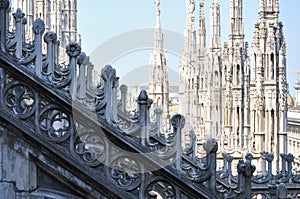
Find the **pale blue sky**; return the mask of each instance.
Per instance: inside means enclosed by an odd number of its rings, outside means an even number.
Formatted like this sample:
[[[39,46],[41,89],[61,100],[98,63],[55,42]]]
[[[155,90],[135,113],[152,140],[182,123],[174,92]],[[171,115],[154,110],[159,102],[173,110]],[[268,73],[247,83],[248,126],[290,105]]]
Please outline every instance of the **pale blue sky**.
[[[87,0],[89,1],[78,0],[78,29],[82,37],[82,49],[88,54],[94,53],[96,48],[103,45],[106,41],[109,45],[116,35],[124,35],[126,32],[146,28],[154,28],[155,24],[155,9],[154,0]],[[284,32],[286,37],[288,54],[287,59],[287,64],[289,73],[288,78],[291,93],[294,93],[293,89],[294,83],[298,75],[290,73],[293,71],[300,71],[300,60],[299,62],[300,53],[299,49],[300,45],[300,29],[298,20],[300,20],[300,0],[280,0],[280,19],[284,25]],[[185,0],[161,0],[161,12],[162,28],[174,31],[179,34],[183,34],[185,23]],[[143,52],[135,52],[125,55],[117,60],[111,61],[111,64],[116,68],[120,76],[124,75],[130,70],[135,67],[148,64],[149,58],[149,50],[139,50]],[[251,44],[254,27],[254,24],[258,17],[257,13],[259,0],[244,0],[244,7],[243,11],[245,30],[245,40]],[[230,0],[220,0],[221,12],[221,23],[222,44],[227,41],[229,28],[228,24],[229,20],[229,4]],[[207,35],[209,38],[209,9],[211,0],[206,0],[205,4]],[[173,55],[168,55],[169,63],[174,70],[178,69],[178,57]],[[119,47],[114,44],[106,49],[110,52]],[[197,20],[199,6],[196,0],[196,18]],[[153,38],[143,38],[150,41]],[[99,68],[104,66],[95,66]],[[209,39],[207,44],[209,47]],[[101,59],[101,54],[98,58]]]

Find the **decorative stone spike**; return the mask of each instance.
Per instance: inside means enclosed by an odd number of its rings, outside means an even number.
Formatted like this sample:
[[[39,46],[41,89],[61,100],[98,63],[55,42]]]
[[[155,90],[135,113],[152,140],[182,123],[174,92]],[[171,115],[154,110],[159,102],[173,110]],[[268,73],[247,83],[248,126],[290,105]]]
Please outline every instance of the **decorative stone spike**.
[[[77,43],[72,42],[67,45],[66,50],[67,53],[70,58],[69,64],[69,68],[71,71],[71,82],[70,89],[69,91],[72,99],[75,100],[76,100],[76,96],[77,80],[77,58],[81,52],[81,48],[79,44]]]
[[[86,96],[86,78],[85,80],[86,72],[86,61],[87,57],[85,53],[83,52],[82,51],[77,60],[78,66],[79,64],[79,70],[78,85],[79,89],[78,90],[78,97],[81,103],[83,103]]]
[[[150,121],[149,110],[153,101],[151,100],[153,99],[149,99],[148,96],[147,92],[144,90],[142,90],[139,95],[138,97],[139,113],[140,115],[138,123],[142,128],[141,131],[141,142],[143,146],[146,146],[147,143],[149,143],[149,129]]]
[[[15,49],[15,54],[16,58],[20,59],[22,57],[22,53],[23,43],[25,42],[23,39],[23,30],[26,28],[22,27],[25,25],[22,23],[25,15],[21,10],[21,9],[18,8],[17,10],[13,15],[15,22],[16,29],[15,32],[15,37],[10,43],[9,42],[7,47],[10,48],[10,45],[13,45]]]
[[[209,186],[212,193],[216,194],[216,165],[217,167],[216,158],[216,153],[218,149],[218,144],[217,140],[213,138],[209,138],[206,142],[203,143],[203,147],[205,150],[207,154],[207,160],[209,165],[210,163],[211,176],[209,180],[208,181]]]
[[[127,99],[127,95],[128,87],[126,85],[122,85],[120,86],[121,96],[122,112],[125,113],[126,111]]]
[[[96,91],[95,98],[95,107],[98,119],[99,120],[104,120],[109,124],[117,128],[116,123],[117,123],[116,119],[117,117],[117,90],[119,77],[116,77],[116,70],[111,67],[110,65],[106,65],[104,69],[102,69],[101,74],[102,83],[98,86]]]
[[[43,62],[44,67],[46,64],[47,68],[47,72],[50,76],[51,75],[50,79],[54,79],[56,77],[54,77],[55,59],[56,54],[54,53],[57,51],[55,51],[57,40],[57,34],[51,31],[47,32],[46,32],[44,36],[44,40],[47,44],[47,57],[44,63]]]
[[[176,145],[175,143],[176,155],[175,159],[176,157],[175,165],[178,171],[182,170],[181,169],[181,162],[182,150],[181,146],[182,130],[185,124],[185,120],[184,116],[179,114],[175,114],[175,115],[171,117],[170,122],[173,127],[173,130],[176,137],[175,139]]]
[[[246,156],[246,160],[243,164],[241,161],[241,164],[237,167],[238,171],[238,173],[243,175],[244,178],[243,181],[245,184],[241,186],[244,187],[243,198],[247,199],[251,199],[251,186],[252,188],[251,179],[252,175],[254,172],[256,168],[255,166],[251,164],[251,159],[252,161],[253,157],[252,155],[248,153]]]

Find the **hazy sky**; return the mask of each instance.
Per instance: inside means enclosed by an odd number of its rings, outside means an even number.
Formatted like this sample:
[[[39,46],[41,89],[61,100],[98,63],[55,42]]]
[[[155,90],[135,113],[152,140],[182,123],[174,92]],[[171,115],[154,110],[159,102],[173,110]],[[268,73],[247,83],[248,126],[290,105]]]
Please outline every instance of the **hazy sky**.
[[[121,77],[125,75],[128,71],[143,65],[147,65],[149,61],[150,53],[148,46],[138,46],[147,44],[139,44],[131,46],[133,43],[142,40],[152,41],[151,35],[143,34],[140,36],[131,33],[136,33],[146,28],[155,28],[155,7],[154,0],[90,0],[86,1],[78,0],[78,28],[82,38],[82,49],[88,54],[97,54],[97,59],[111,60],[110,54],[114,59],[107,62],[114,66]],[[300,20],[300,0],[280,0],[280,19],[284,25],[284,31],[287,42],[287,49],[288,53],[287,57],[288,77],[291,93],[294,93],[293,86],[298,75],[294,74],[295,70],[300,72],[300,62],[298,58],[300,57],[300,29],[298,20]],[[186,20],[185,15],[186,9],[184,0],[161,0],[161,14],[162,28],[171,32],[174,31],[174,34],[183,35]],[[259,0],[243,0],[243,13],[246,39],[251,45],[255,21],[259,18],[257,13]],[[220,0],[221,12],[221,24],[222,44],[228,40],[229,20],[229,6],[230,0]],[[207,44],[209,47],[209,11],[211,0],[205,0],[205,6],[207,37]],[[170,68],[178,71],[178,56],[170,54],[168,54]],[[118,55],[118,50],[120,46],[127,47],[129,53]],[[197,20],[199,7],[198,0],[196,0],[196,16],[195,20]],[[166,36],[172,37],[173,35],[167,34]],[[196,30],[198,25],[196,21]],[[95,66],[99,68],[104,66]],[[113,56],[111,52],[115,53]]]

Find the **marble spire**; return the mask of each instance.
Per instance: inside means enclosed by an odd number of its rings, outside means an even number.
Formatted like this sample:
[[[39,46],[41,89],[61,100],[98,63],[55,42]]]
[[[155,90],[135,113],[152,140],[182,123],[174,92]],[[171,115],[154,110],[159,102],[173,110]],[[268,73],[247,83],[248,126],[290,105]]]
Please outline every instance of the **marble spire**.
[[[244,37],[244,29],[242,12],[243,0],[231,0],[230,3],[230,23],[229,38],[230,40],[235,39],[243,39]]]
[[[205,21],[204,4],[204,0],[200,0],[199,18],[199,27],[198,31],[199,35],[199,47],[200,49],[205,51],[206,45],[206,32]]]
[[[211,42],[211,50],[216,49],[220,49],[221,47],[221,34],[220,17],[220,6],[218,0],[213,0],[210,9],[210,13],[211,17],[210,20],[211,20],[210,24],[210,28],[211,36],[210,34]]]
[[[149,97],[153,99],[153,108],[159,107],[162,111],[161,117],[162,125],[162,130],[165,130],[167,127],[167,121],[169,118],[169,85],[167,71],[167,60],[163,44],[163,35],[161,27],[161,23],[160,14],[161,13],[160,6],[160,0],[155,0],[156,12],[156,26],[154,32],[154,43],[153,50],[150,56],[150,70]]]

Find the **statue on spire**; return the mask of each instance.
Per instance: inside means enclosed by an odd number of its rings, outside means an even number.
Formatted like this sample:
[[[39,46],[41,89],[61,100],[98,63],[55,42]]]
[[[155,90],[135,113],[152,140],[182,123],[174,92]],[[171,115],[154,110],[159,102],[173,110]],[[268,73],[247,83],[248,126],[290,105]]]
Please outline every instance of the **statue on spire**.
[[[195,1],[193,0],[186,0],[187,10],[187,14],[192,15],[194,13],[195,9]]]
[[[155,5],[156,3],[156,15],[159,16],[160,16],[160,0],[156,0]]]

